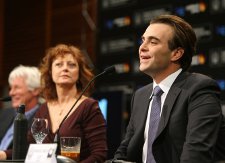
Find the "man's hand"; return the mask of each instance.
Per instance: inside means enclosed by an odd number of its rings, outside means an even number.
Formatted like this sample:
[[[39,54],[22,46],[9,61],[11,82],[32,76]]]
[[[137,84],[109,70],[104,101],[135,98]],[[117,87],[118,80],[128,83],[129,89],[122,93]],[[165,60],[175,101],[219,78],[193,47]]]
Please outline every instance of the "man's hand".
[[[6,160],[7,158],[6,153],[4,151],[0,151],[0,160]]]

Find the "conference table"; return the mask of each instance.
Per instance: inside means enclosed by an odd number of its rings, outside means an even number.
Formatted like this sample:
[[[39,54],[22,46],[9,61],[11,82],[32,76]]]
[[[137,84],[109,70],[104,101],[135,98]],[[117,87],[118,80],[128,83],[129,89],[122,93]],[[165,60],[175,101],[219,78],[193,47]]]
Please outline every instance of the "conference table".
[[[57,163],[77,163],[77,162],[69,158],[64,156],[58,155],[57,158]],[[0,163],[23,163],[26,161],[24,160],[0,160]]]

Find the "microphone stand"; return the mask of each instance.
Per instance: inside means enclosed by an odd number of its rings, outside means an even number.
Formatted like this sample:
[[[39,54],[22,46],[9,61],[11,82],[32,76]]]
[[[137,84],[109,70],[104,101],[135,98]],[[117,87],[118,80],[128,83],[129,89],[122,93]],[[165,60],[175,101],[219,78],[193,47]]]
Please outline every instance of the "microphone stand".
[[[0,101],[4,102],[8,102],[11,101],[11,96],[7,96],[7,97],[0,98]]]
[[[57,143],[58,144],[56,152],[56,154],[59,154],[60,152],[60,142],[59,131],[63,123],[71,112],[74,107],[78,102],[83,95],[87,89],[95,79],[104,74],[110,73],[115,71],[115,67],[113,66],[109,66],[111,67],[106,68],[103,72],[93,77],[86,86],[83,90],[80,95],[72,106],[69,111],[63,119],[60,124],[57,131],[56,132],[54,139],[54,143]]]

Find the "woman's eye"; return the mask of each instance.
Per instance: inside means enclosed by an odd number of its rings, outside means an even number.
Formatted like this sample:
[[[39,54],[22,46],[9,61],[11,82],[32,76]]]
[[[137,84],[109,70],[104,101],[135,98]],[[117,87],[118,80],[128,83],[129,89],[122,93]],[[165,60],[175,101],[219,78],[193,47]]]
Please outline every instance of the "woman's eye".
[[[61,63],[57,63],[54,65],[58,66],[58,67],[62,65]]]
[[[77,65],[74,63],[69,63],[69,65],[68,63],[69,67],[75,67]]]

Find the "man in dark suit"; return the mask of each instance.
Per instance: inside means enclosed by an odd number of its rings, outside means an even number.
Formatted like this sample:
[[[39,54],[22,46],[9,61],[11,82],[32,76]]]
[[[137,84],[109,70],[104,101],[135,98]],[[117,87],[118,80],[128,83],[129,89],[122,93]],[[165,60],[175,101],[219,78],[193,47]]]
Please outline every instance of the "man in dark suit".
[[[0,117],[1,117],[0,121],[1,121],[0,129],[1,133],[0,146],[0,156],[1,158],[5,156],[5,154],[2,150],[7,151],[5,150],[12,149],[13,141],[13,125],[14,119],[16,115],[16,110],[21,104],[25,104],[25,114],[28,120],[28,128],[30,128],[34,116],[39,107],[40,100],[39,96],[40,92],[40,73],[38,69],[39,68],[21,65],[15,68],[10,72],[8,82],[9,80],[10,89],[9,94],[11,97],[11,102],[12,108],[6,109],[2,109]]]
[[[141,163],[211,163],[217,160],[216,156],[219,150],[216,145],[223,120],[219,96],[220,90],[215,81],[207,76],[200,74],[187,72],[196,49],[196,36],[191,26],[185,20],[173,15],[162,15],[151,20],[150,24],[142,36],[142,43],[139,48],[140,70],[149,76],[153,79],[153,83],[146,85],[135,92],[132,99],[131,117],[127,129],[126,134],[113,158]],[[155,95],[152,90],[157,87],[162,92],[155,103],[153,99]],[[158,114],[154,113],[156,108],[161,109]],[[224,155],[224,153],[219,154]]]

